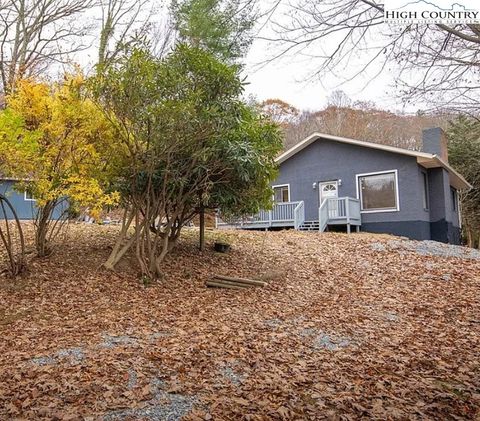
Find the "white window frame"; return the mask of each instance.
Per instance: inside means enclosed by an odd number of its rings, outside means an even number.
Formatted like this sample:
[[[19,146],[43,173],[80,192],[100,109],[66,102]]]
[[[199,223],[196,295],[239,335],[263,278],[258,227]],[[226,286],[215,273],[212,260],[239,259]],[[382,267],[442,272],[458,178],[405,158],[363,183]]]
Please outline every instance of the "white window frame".
[[[452,192],[453,194],[453,200],[451,206],[451,211],[454,213],[460,214],[459,209],[459,203],[460,205],[458,190],[452,186],[450,186],[450,195],[452,198]]]
[[[287,184],[273,185],[271,186],[272,188],[273,189],[281,187],[287,187],[288,195],[288,202],[278,202],[281,203],[290,203],[291,201],[291,197],[290,184],[286,183]],[[273,195],[273,200],[275,203],[275,192]]]
[[[377,213],[396,212],[400,212],[399,188],[398,179],[398,169],[391,169],[393,170],[388,170],[366,173],[356,174],[356,198],[360,201],[360,205],[361,213]],[[369,210],[362,210],[363,206],[363,201],[360,192],[359,183],[359,179],[362,177],[377,175],[385,174],[389,174],[393,172],[395,181],[396,208],[379,209]]]
[[[30,199],[29,197],[28,199],[27,195],[27,191],[24,191],[24,201],[31,202],[36,202],[36,200],[33,196],[32,194]]]

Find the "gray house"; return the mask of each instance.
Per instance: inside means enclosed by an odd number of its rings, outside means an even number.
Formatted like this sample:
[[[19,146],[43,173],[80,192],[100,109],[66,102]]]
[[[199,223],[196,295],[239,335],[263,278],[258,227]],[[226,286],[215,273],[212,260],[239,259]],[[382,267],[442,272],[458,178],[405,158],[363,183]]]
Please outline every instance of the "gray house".
[[[423,151],[415,151],[318,133],[313,134],[278,157],[279,175],[272,186],[274,190],[274,204],[272,210],[260,212],[256,215],[234,223],[217,220],[218,227],[239,226],[245,229],[295,228],[301,230],[324,230],[342,227],[349,232],[353,229],[371,232],[393,234],[420,240],[428,239],[456,244],[460,243],[460,213],[458,192],[471,187],[467,181],[449,165],[446,138],[440,127],[423,131]]]
[[[30,193],[21,189],[15,189],[15,185],[18,181],[7,178],[0,178],[0,193],[5,196],[6,196],[14,208],[17,215],[20,220],[30,220],[35,218],[37,212],[36,201],[34,197],[32,197]],[[52,214],[52,219],[58,219],[64,216],[68,205],[67,201],[63,201],[58,205],[57,205]],[[12,219],[13,217],[12,213],[7,209],[5,209],[8,219]],[[4,216],[2,211],[0,211],[0,219]]]

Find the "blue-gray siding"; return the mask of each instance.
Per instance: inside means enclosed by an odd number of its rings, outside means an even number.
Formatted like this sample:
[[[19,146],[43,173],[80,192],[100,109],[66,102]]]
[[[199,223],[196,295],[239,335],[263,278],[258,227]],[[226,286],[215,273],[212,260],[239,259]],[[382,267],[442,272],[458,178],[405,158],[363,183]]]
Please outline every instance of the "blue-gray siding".
[[[36,210],[35,201],[31,201],[25,200],[25,195],[23,191],[17,190],[14,189],[15,182],[10,180],[0,180],[0,192],[5,195],[13,206],[19,219],[24,220],[30,220],[35,218],[37,209]],[[51,219],[57,219],[61,217],[67,205],[64,201],[63,205],[56,206]],[[13,215],[8,211],[8,218],[11,219]]]
[[[338,192],[339,197],[346,196],[357,197],[356,174],[394,170],[398,170],[399,211],[390,212],[362,213],[362,229],[366,231],[383,232],[406,236],[417,239],[432,239],[431,227],[438,223],[450,224],[452,231],[448,240],[455,242],[453,238],[458,233],[458,213],[451,212],[449,174],[441,168],[428,170],[418,165],[416,157],[378,150],[324,139],[320,139],[294,155],[281,164],[278,178],[273,184],[290,184],[290,201],[305,201],[306,220],[318,220],[319,196],[318,182],[341,180]],[[427,172],[429,180],[429,209],[424,209],[423,196],[424,192],[422,172]],[[437,238],[441,241],[447,241],[447,239]],[[317,182],[317,189],[312,187]]]

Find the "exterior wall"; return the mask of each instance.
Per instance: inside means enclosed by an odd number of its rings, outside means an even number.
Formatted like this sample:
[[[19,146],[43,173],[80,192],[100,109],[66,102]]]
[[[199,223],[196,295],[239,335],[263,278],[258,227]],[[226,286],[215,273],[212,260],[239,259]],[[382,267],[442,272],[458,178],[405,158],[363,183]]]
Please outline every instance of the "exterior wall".
[[[290,184],[290,201],[305,200],[306,220],[318,220],[319,196],[318,183],[324,181],[342,180],[338,193],[339,197],[346,196],[357,197],[356,174],[393,170],[398,170],[399,211],[390,212],[362,213],[362,230],[367,231],[389,233],[417,239],[430,239],[431,220],[430,211],[423,206],[423,183],[422,174],[425,170],[417,164],[416,158],[404,155],[326,140],[321,140],[311,144],[281,164],[279,178],[272,184]],[[313,189],[313,183],[317,183],[317,188]]]
[[[16,191],[14,187],[15,182],[8,180],[0,180],[0,192],[8,198],[15,210],[19,219],[24,220],[30,220],[35,218],[36,210],[35,201],[29,201],[25,200],[24,192]],[[64,204],[56,207],[53,213],[53,219],[59,219],[68,205]],[[7,214],[9,219],[14,218],[10,211]]]
[[[450,180],[448,172],[442,168],[435,168],[428,171],[430,195],[430,218],[431,236],[432,240],[456,244],[460,244],[461,240],[460,229],[460,217],[458,207],[454,211],[450,188]]]

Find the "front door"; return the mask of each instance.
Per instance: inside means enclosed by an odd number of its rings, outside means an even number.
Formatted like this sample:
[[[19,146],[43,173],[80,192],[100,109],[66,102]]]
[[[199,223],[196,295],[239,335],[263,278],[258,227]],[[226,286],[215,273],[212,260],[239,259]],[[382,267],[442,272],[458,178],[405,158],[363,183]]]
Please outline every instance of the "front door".
[[[338,198],[338,181],[330,181],[328,182],[323,182],[319,183],[320,204],[322,204],[325,199],[334,198]],[[330,201],[329,206],[329,218],[334,218],[338,216],[338,201]]]

